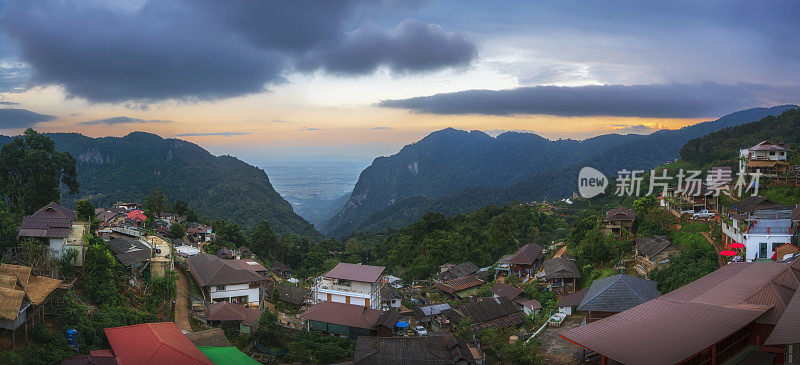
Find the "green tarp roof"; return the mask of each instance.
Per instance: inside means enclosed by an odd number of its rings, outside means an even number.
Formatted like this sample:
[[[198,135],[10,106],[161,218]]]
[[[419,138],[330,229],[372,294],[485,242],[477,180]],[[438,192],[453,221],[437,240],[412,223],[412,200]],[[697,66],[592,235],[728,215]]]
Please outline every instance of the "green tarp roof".
[[[226,365],[230,364],[235,365],[255,365],[259,363],[245,354],[235,347],[220,347],[198,346],[201,352],[207,356],[214,364],[221,365]]]

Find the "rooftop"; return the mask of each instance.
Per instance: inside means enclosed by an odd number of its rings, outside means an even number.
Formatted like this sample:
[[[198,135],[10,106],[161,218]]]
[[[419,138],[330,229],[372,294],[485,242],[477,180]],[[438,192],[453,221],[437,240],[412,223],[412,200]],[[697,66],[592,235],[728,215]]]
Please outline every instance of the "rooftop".
[[[140,364],[149,363],[172,364],[214,364],[171,322],[163,322],[159,323],[148,323],[122,327],[106,328],[105,333],[114,354],[120,364]]]
[[[613,276],[593,281],[578,309],[584,311],[620,312],[651,300],[661,295],[657,288],[657,283],[646,279],[639,278],[624,274],[618,274]]]
[[[542,247],[535,243],[531,243],[524,246],[520,247],[516,253],[509,259],[509,263],[514,264],[527,265],[531,265],[541,256],[543,249]]]
[[[258,282],[264,280],[261,276],[251,271],[243,269],[237,264],[229,260],[225,260],[209,254],[201,253],[190,257],[186,260],[188,269],[200,286],[204,286],[234,284]]]
[[[394,314],[394,321],[386,316],[383,311],[376,310],[360,306],[329,301],[323,301],[311,307],[298,316],[303,319],[357,328],[370,329],[376,329],[380,324],[392,328],[399,317],[396,312],[386,311]]]
[[[386,267],[378,266],[364,265],[345,263],[336,264],[338,265],[323,275],[324,277],[347,280],[373,283],[377,281],[383,273]]]
[[[67,238],[73,221],[75,220],[77,214],[73,211],[66,208],[52,201],[29,216],[24,217],[18,231],[18,236],[23,237],[58,238]]]

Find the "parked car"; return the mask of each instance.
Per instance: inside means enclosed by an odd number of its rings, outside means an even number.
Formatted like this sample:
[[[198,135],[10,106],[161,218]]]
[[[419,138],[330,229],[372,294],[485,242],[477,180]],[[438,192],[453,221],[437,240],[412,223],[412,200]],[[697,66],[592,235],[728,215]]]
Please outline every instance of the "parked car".
[[[696,212],[692,214],[692,217],[696,219],[703,219],[712,218],[716,215],[715,214],[714,212],[709,212],[708,210],[704,209],[702,211]]]
[[[693,210],[684,210],[680,212],[682,213],[680,214],[685,215],[692,215],[696,212]]]
[[[426,329],[422,326],[418,326],[414,327],[415,332],[420,336],[425,336],[428,334]]]

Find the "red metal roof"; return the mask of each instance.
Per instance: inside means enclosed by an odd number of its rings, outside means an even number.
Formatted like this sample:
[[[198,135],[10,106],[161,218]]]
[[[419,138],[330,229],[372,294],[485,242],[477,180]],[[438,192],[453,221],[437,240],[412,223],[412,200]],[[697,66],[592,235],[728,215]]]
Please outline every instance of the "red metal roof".
[[[177,327],[173,322],[163,322],[159,323],[148,323],[122,327],[109,328],[105,329],[106,336],[116,357],[117,361],[120,365],[149,364],[165,364],[169,365],[188,364],[213,364]]]
[[[322,276],[326,277],[347,280],[373,283],[377,281],[385,269],[385,267],[380,266],[362,265],[346,263],[339,263],[338,265]]]
[[[143,214],[141,210],[133,210],[133,211],[126,213],[127,217],[135,221],[140,222],[147,220],[147,217]]]

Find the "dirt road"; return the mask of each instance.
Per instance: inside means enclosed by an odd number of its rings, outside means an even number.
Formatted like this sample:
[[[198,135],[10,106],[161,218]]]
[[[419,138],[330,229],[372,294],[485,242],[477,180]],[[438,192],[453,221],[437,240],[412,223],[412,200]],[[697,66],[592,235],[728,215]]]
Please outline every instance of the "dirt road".
[[[700,232],[708,241],[714,248],[716,252],[721,252],[719,251],[725,250],[724,246],[718,244],[712,240],[708,232]],[[720,268],[725,266],[725,261],[721,255],[718,255],[718,263]]]
[[[175,325],[181,330],[185,330],[189,332],[192,332],[190,321],[190,291],[188,283],[184,273],[180,270],[176,270],[176,283],[177,295],[175,307]]]

